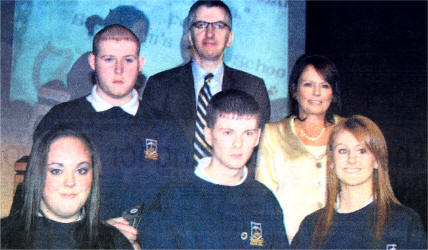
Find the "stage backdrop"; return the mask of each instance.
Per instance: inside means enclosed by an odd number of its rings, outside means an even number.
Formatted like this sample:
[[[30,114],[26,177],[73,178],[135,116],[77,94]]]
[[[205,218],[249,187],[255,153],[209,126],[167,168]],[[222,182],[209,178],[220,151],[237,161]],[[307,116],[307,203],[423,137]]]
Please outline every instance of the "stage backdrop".
[[[132,29],[139,37],[142,42],[142,54],[147,60],[143,70],[140,84],[144,86],[144,79],[156,73],[179,65],[189,60],[187,39],[183,35],[183,23],[188,11],[194,0],[138,0],[106,1],[74,0],[72,1],[16,1],[13,49],[12,74],[10,90],[10,101],[21,100],[33,105],[45,99],[52,99],[53,102],[85,95],[90,89],[90,70],[87,64],[87,56],[92,47],[92,40],[95,33],[105,26],[114,23],[120,23]],[[287,95],[287,82],[289,67],[289,51],[297,52],[293,57],[304,51],[304,3],[295,3],[282,0],[225,0],[232,10],[234,39],[232,47],[227,50],[225,60],[229,66],[249,72],[264,79],[272,102],[280,100],[282,105]],[[274,108],[274,118],[286,115],[286,107]],[[290,28],[294,35],[291,49],[289,42]],[[294,25],[289,27],[289,16],[294,16]],[[55,93],[58,97],[52,97]]]
[[[138,86],[142,92],[146,78],[156,73],[186,63],[189,59],[189,47],[183,29],[188,10],[195,0],[59,0],[52,1],[37,0],[21,0],[2,2],[2,76],[10,76],[10,80],[2,81],[2,102],[3,114],[1,118],[2,131],[1,216],[7,215],[11,202],[13,187],[13,163],[24,155],[28,155],[32,144],[32,134],[35,127],[46,112],[54,105],[88,94],[92,86],[91,73],[87,58],[92,48],[92,40],[95,33],[108,24],[118,23],[132,29],[141,40],[141,55],[146,58],[146,63],[140,75]],[[305,1],[265,0],[225,0],[232,12],[234,40],[231,48],[227,49],[225,59],[227,65],[256,75],[265,79],[272,106],[272,121],[279,120],[287,114],[287,81],[290,69],[298,56],[305,52],[305,18],[306,6]]]

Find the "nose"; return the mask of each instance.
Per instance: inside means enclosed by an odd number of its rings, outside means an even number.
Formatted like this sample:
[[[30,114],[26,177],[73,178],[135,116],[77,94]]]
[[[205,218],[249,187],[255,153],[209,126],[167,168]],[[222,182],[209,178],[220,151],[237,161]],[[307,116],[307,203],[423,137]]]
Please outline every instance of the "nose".
[[[233,147],[236,148],[240,148],[243,144],[243,137],[238,135],[237,134],[234,138],[233,143]]]
[[[213,37],[215,29],[214,28],[213,24],[211,23],[209,23],[206,29],[206,36],[209,37]]]
[[[349,151],[348,158],[348,163],[351,163],[352,164],[356,162],[356,155],[357,155],[356,153],[351,151],[350,153]]]
[[[123,62],[118,60],[117,59],[115,66],[115,73],[118,74],[122,74],[123,72]]]
[[[313,95],[316,96],[320,96],[320,88],[319,84],[314,84],[313,91]]]
[[[65,186],[69,187],[73,187],[75,184],[75,174],[71,172],[65,174]]]

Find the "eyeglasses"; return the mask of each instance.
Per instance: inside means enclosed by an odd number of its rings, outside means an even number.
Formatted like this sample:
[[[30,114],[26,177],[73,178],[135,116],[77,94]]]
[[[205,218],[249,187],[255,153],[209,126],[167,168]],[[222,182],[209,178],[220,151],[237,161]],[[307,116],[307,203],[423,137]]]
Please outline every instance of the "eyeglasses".
[[[222,30],[226,28],[231,29],[229,26],[229,25],[222,21],[211,22],[201,21],[197,21],[193,23],[192,22],[192,27],[194,27],[199,30],[206,29],[208,29],[208,26],[211,25],[216,30]]]

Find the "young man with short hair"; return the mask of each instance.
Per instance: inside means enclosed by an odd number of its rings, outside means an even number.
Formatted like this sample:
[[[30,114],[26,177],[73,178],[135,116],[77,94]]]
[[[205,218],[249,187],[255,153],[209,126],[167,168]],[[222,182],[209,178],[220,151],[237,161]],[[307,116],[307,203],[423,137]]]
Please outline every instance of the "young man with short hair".
[[[158,198],[151,208],[151,213],[147,217],[141,233],[143,246],[149,248],[187,248],[191,249],[226,248],[234,249],[241,248],[289,248],[288,242],[284,229],[282,211],[277,201],[271,192],[262,184],[248,177],[248,169],[245,165],[254,149],[258,145],[261,132],[261,113],[258,103],[247,93],[237,90],[230,89],[214,95],[207,109],[207,126],[204,131],[206,140],[213,148],[212,157],[207,157],[200,160],[192,176],[184,181],[172,183],[161,192]]]

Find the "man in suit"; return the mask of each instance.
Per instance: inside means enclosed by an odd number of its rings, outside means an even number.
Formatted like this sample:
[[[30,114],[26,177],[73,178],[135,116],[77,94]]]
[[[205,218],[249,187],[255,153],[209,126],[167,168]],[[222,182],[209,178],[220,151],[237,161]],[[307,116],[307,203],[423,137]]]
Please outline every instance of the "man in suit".
[[[192,49],[193,59],[186,64],[157,74],[150,77],[146,85],[142,99],[143,106],[149,107],[161,117],[174,120],[184,129],[188,141],[195,150],[194,160],[196,164],[201,158],[211,155],[206,151],[200,155],[196,155],[199,150],[204,151],[201,146],[196,145],[199,137],[203,137],[204,121],[201,126],[196,125],[200,116],[199,111],[198,96],[203,88],[207,75],[211,76],[209,83],[209,93],[205,102],[208,102],[211,96],[223,90],[230,89],[236,89],[241,90],[253,96],[260,105],[263,115],[263,123],[270,119],[270,104],[268,94],[263,79],[247,73],[226,66],[223,61],[226,48],[232,45],[233,37],[231,12],[227,5],[220,1],[198,1],[190,7],[187,19],[187,36]],[[202,142],[205,146],[209,144]]]

